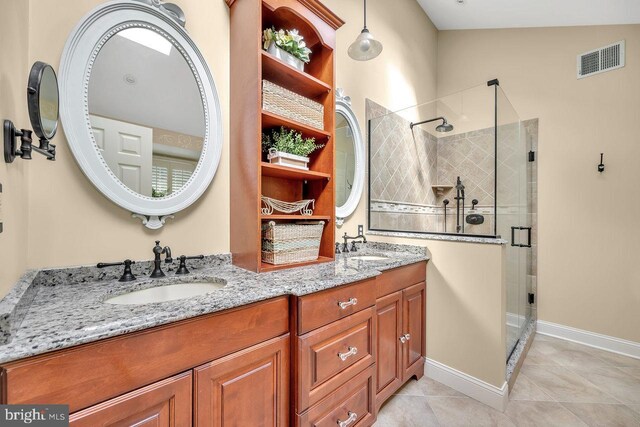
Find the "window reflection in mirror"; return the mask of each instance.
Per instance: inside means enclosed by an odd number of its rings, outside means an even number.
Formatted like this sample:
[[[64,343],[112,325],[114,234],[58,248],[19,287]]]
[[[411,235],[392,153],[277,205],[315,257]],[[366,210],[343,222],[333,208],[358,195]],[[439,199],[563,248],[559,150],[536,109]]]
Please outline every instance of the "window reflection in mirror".
[[[168,196],[183,188],[193,173],[201,155],[205,134],[205,121],[202,97],[194,75],[185,58],[172,44],[159,33],[149,29],[136,27],[122,30],[108,40],[97,55],[90,77],[88,101],[91,124],[96,143],[109,169],[130,189],[141,195],[156,198]]]
[[[353,132],[346,118],[340,113],[336,113],[336,173],[335,177],[336,189],[336,206],[340,207],[344,205],[348,199],[353,187],[355,172],[355,162],[354,141]]]

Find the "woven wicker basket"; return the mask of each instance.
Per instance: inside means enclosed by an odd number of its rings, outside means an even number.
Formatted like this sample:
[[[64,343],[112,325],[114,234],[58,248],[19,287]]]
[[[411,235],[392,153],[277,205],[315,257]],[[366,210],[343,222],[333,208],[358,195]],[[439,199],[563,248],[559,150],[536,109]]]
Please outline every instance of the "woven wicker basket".
[[[324,106],[318,103],[266,80],[263,80],[262,90],[263,92],[263,110],[279,115],[321,130],[324,129]]]
[[[272,221],[262,226],[262,261],[266,263],[277,265],[312,261],[318,259],[321,238],[324,226],[324,221],[310,223],[290,224],[279,224]]]

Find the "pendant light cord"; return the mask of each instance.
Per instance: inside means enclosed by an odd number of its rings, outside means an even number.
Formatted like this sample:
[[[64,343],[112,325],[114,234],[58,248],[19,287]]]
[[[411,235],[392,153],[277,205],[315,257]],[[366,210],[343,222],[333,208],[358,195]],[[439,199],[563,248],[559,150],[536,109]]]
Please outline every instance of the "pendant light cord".
[[[367,16],[367,9],[366,4],[367,4],[366,0],[364,0],[364,29],[367,29],[367,24],[366,20]]]

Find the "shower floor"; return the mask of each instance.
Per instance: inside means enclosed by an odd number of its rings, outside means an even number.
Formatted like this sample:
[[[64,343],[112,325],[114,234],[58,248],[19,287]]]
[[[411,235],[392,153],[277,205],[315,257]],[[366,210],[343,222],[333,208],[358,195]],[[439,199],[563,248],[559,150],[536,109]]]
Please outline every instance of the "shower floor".
[[[640,426],[640,360],[631,358],[565,341],[540,335],[536,335],[511,393],[506,411],[502,413],[433,380],[424,377],[419,381],[411,381],[386,403],[380,410],[376,427],[445,426],[514,426],[518,425],[541,426],[606,426],[611,425]]]

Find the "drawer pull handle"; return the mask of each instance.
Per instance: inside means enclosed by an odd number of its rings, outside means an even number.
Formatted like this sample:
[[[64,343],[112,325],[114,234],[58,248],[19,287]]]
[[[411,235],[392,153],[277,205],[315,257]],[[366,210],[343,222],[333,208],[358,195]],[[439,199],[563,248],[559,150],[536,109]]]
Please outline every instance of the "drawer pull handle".
[[[346,359],[352,356],[357,354],[358,350],[356,347],[349,347],[348,349],[349,351],[345,353],[338,353],[338,357],[343,361],[346,361]]]
[[[405,336],[404,335],[399,338],[399,339],[402,344],[406,343],[407,340]]]
[[[358,416],[356,413],[349,411],[348,413],[349,417],[344,421],[342,421],[338,420],[337,423],[339,427],[346,427],[350,425],[355,421],[357,420]]]
[[[348,301],[344,302],[338,302],[339,307],[344,310],[350,306],[354,306],[356,305],[358,301],[357,298],[350,298]]]

